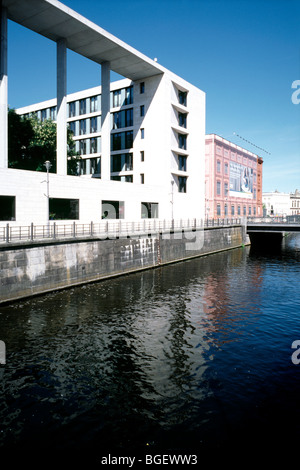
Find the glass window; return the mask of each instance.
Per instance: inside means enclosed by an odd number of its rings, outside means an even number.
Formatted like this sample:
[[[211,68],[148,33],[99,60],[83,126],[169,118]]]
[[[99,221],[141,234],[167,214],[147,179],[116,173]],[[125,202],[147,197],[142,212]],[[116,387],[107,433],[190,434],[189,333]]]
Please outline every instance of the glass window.
[[[225,174],[228,175],[228,163],[225,163]]]
[[[145,91],[145,84],[146,83],[142,82],[140,84],[140,92],[142,95]]]
[[[220,173],[221,171],[221,164],[220,160],[217,160],[217,172]]]
[[[103,200],[102,203],[102,219],[123,219],[124,217],[124,201],[113,201]]]
[[[246,216],[246,206],[244,206],[243,209],[243,215]]]
[[[217,181],[217,195],[221,195],[221,182],[219,181]]]
[[[144,162],[144,151],[141,151],[140,153],[141,161]]]
[[[80,135],[82,135],[86,134],[86,120],[84,119],[82,120],[80,120]]]
[[[125,153],[121,154],[113,155],[111,157],[111,172],[132,171],[133,169],[133,154],[131,153]]]
[[[51,107],[50,110],[50,119],[54,121],[56,120],[56,114],[57,110],[55,106],[53,107]]]
[[[96,112],[98,109],[98,97],[96,96],[94,96],[90,98],[90,110],[91,114],[92,112]]]
[[[158,212],[159,206],[158,208],[158,203],[142,202],[141,205],[141,218],[158,218]]]
[[[113,129],[121,129],[119,128],[123,127],[122,125],[122,118],[121,120],[122,115],[121,112],[116,112],[112,114],[113,120]]]
[[[14,221],[16,216],[15,211],[15,196],[0,196],[0,220],[3,221]]]
[[[125,105],[128,105],[133,103],[133,86],[129,86],[131,87],[126,88],[125,93]]]
[[[221,208],[220,204],[217,204],[217,215],[220,216],[221,214]]]
[[[121,105],[121,90],[115,90],[113,93],[113,107],[120,107]]]
[[[98,176],[101,172],[101,161],[100,157],[96,158],[91,158],[90,161],[90,173],[93,174],[98,174]]]
[[[133,144],[133,131],[125,131],[127,132],[112,133],[111,136],[111,150],[113,151],[132,148]]]
[[[42,122],[46,120],[47,116],[47,111],[46,109],[42,109],[41,112],[41,120]]]
[[[141,182],[141,184],[144,184],[144,174],[140,174]]]
[[[183,156],[178,156],[178,169],[181,171],[187,171],[187,157]]]
[[[224,206],[224,215],[227,216],[228,214],[228,207],[226,203]]]
[[[251,216],[251,206],[249,206],[248,211],[249,216]]]
[[[79,103],[80,116],[81,115],[86,114],[86,99],[81,99]]]
[[[180,149],[182,149],[186,150],[187,146],[186,141],[187,143],[186,135],[180,134],[178,134],[178,144]]]
[[[122,146],[122,133],[115,133],[111,135],[112,141],[112,151],[119,150],[121,150]]]
[[[145,133],[144,128],[141,128],[141,139],[145,139],[144,138]]]
[[[69,219],[78,220],[79,218],[79,199],[67,199],[53,198],[49,198],[49,218],[52,220],[71,220]]]
[[[90,141],[90,153],[97,153],[98,151],[98,139],[96,138],[91,138]]]
[[[98,121],[97,117],[92,117],[90,120],[90,132],[92,133],[96,133],[98,130]]]
[[[238,204],[238,215],[241,215],[241,208]]]
[[[129,127],[133,126],[133,110],[132,108],[130,109],[126,109],[128,110],[124,111],[125,117],[125,127]]]
[[[133,109],[131,108],[129,109],[120,111],[113,113],[112,114],[112,129],[118,129],[126,127],[132,127],[133,125]]]
[[[129,131],[125,132],[125,148],[132,148],[133,146],[133,131]]]
[[[182,113],[178,113],[178,118],[179,126],[182,127],[186,128],[187,126],[187,114]]]
[[[75,134],[75,121],[71,121],[70,123],[69,121],[69,129],[73,134],[74,136]]]
[[[187,102],[187,92],[179,91],[178,94],[179,103],[185,106],[186,106]]]
[[[80,140],[80,155],[85,155],[86,153],[86,139],[82,139],[84,140]]]
[[[75,102],[70,102],[69,105],[69,117],[74,117],[76,114],[76,102],[74,101]]]
[[[187,179],[188,178],[179,176],[178,179],[178,191],[181,193],[186,193],[187,191]]]
[[[145,111],[144,105],[141,105],[140,108],[140,116],[143,117],[144,117]]]
[[[232,216],[235,215],[235,207],[233,204],[231,207],[231,214]]]

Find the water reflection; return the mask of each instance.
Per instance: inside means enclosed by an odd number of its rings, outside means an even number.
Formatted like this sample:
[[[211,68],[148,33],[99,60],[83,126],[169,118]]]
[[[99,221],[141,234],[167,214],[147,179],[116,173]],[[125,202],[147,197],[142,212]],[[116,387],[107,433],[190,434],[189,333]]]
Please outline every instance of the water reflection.
[[[0,309],[0,337],[7,345],[7,364],[2,370],[0,406],[0,448],[34,448],[38,445],[47,449],[76,449],[81,448],[128,451],[160,448],[165,450],[217,448],[245,436],[259,436],[262,429],[269,431],[270,412],[281,417],[290,414],[295,396],[290,396],[288,409],[281,400],[287,387],[292,387],[295,394],[300,391],[299,379],[290,363],[290,346],[293,340],[300,338],[298,315],[300,303],[297,285],[299,278],[299,237],[289,237],[278,255],[254,254],[247,247],[166,267],[28,300]]]

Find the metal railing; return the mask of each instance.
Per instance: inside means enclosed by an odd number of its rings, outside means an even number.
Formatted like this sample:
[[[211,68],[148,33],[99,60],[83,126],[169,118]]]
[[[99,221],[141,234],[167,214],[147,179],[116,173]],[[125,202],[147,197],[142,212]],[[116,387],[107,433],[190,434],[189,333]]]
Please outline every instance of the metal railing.
[[[278,223],[279,224],[300,224],[300,215],[288,215],[286,216],[275,216],[255,217],[248,217],[247,220],[247,224],[266,224],[264,223],[274,224]]]
[[[140,236],[144,234],[167,233],[175,231],[203,229],[207,227],[213,227],[233,225],[242,225],[242,218],[212,219],[200,219],[192,218],[187,220],[180,219],[178,220],[144,219],[137,221],[127,221],[123,219],[110,219],[96,223],[92,222],[88,223],[78,223],[74,221],[68,224],[57,222],[51,222],[46,225],[36,225],[33,223],[27,226],[18,226],[8,223],[0,227],[0,243],[7,243],[27,241],[71,239],[82,238],[114,238]]]

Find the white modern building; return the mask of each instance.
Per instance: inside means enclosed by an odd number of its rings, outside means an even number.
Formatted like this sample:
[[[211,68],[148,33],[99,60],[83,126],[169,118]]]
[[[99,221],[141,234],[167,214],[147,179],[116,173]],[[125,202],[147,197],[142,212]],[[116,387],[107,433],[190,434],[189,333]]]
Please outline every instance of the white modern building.
[[[204,190],[205,182],[205,93],[199,89],[145,56],[56,0],[2,0],[1,19],[0,124],[0,208],[0,224],[8,222],[18,225],[31,223],[44,224],[48,221],[48,211],[61,220],[63,212],[70,219],[84,222],[99,221],[105,212],[108,218],[124,218],[131,221],[146,218],[174,219],[205,218]],[[49,101],[35,104],[16,110],[21,114],[37,113],[40,119],[54,119],[57,124],[57,172],[49,175],[48,194],[46,198],[46,173],[12,169],[8,166],[7,139],[7,22],[8,18],[44,36],[57,43],[57,97]],[[73,94],[66,93],[67,48],[99,63],[99,86]],[[77,151],[82,157],[79,176],[67,176],[67,152],[66,135],[67,125],[73,131]],[[126,78],[115,82],[110,81],[111,70]]]
[[[263,192],[263,203],[264,207],[265,215],[273,217],[280,216],[285,216],[290,214],[290,194],[288,193],[279,192],[277,189],[273,192]]]

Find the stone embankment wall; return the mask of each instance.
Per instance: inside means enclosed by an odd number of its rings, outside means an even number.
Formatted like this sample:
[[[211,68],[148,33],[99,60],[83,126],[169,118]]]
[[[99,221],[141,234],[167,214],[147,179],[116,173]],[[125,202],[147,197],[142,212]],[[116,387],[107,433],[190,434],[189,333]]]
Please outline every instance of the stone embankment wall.
[[[235,226],[207,228],[197,231],[188,231],[163,234],[146,234],[136,237],[102,240],[94,238],[45,242],[40,241],[0,245],[0,304],[6,303],[26,297],[86,283],[145,269],[157,267],[162,265],[239,247],[247,243],[247,238],[245,226],[239,225]]]

